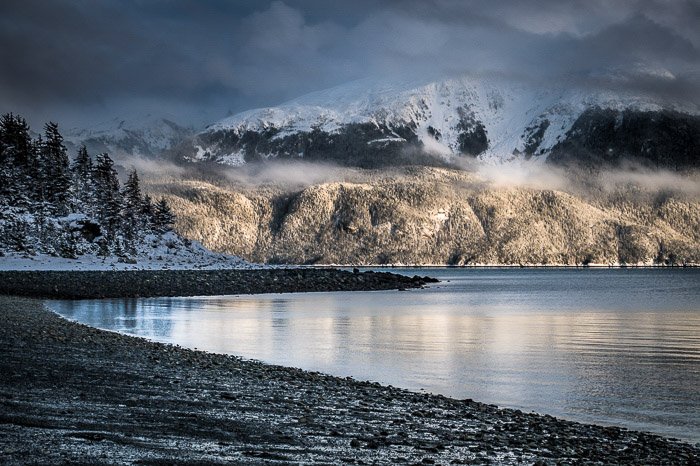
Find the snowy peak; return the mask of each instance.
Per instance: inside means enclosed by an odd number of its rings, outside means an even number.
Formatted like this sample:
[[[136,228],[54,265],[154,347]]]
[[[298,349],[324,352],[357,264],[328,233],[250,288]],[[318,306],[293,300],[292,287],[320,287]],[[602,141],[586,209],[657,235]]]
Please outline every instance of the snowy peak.
[[[171,120],[151,115],[130,119],[116,118],[99,123],[87,128],[74,128],[67,131],[65,137],[66,145],[72,150],[84,144],[90,153],[98,153],[107,152],[116,157],[125,156],[142,156],[149,157],[158,156],[164,151],[172,148],[194,135],[194,130],[180,125]]]
[[[446,159],[462,155],[471,155],[490,162],[501,162],[509,159],[538,157],[543,160],[561,143],[582,115],[595,108],[620,112],[660,112],[668,110],[697,115],[697,110],[660,102],[649,96],[588,90],[563,85],[556,87],[529,86],[493,79],[460,78],[428,83],[403,82],[397,83],[363,80],[306,95],[275,107],[247,111],[213,124],[197,136],[192,153],[187,158],[193,161],[208,160],[231,165],[240,165],[249,161],[279,157],[301,157],[364,165],[390,164],[393,157],[405,157],[406,148],[418,149],[425,155]]]

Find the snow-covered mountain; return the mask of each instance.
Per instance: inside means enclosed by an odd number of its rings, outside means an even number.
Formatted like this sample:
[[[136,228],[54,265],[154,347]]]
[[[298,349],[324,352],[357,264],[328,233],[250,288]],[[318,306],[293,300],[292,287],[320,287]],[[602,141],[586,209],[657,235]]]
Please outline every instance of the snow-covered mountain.
[[[597,144],[603,132],[606,144],[614,142],[617,156],[634,156],[638,151],[653,159],[658,151],[665,152],[668,141],[655,141],[659,138],[676,138],[666,127],[674,128],[678,119],[683,120],[692,145],[697,145],[700,126],[697,107],[690,104],[661,102],[652,97],[630,92],[615,92],[578,88],[572,85],[524,85],[502,80],[465,78],[426,83],[362,80],[303,96],[276,107],[257,109],[235,115],[209,126],[195,137],[190,152],[184,157],[191,161],[212,161],[235,166],[256,160],[278,157],[330,160],[346,164],[365,166],[389,165],[423,158],[427,155],[444,159],[467,154],[488,162],[499,162],[515,158],[532,158],[544,160],[554,153],[556,159],[564,147],[568,153]],[[650,134],[654,142],[645,146],[642,140]],[[567,146],[575,138],[578,142],[575,148]],[[596,156],[610,157],[608,152]],[[618,148],[621,137],[625,144]],[[625,124],[634,120],[634,127]]]
[[[73,154],[81,145],[85,145],[91,154],[107,152],[114,157],[131,156],[140,156],[149,157],[158,156],[164,151],[174,147],[193,136],[195,132],[193,128],[182,126],[168,119],[149,115],[127,119],[115,118],[101,122],[86,128],[73,128],[65,131],[65,144]]]

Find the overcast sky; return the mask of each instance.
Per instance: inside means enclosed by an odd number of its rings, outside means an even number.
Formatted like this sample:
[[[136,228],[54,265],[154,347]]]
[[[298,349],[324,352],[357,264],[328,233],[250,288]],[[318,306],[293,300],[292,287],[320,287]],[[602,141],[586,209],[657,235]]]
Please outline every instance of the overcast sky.
[[[448,0],[309,0],[305,1],[147,0],[1,0],[0,5],[0,112],[21,112],[34,126],[52,118],[65,126],[83,126],[103,118],[149,114],[169,116],[182,123],[209,123],[234,112],[278,103],[312,91],[367,77],[415,76],[437,78],[469,73],[485,76],[496,75],[540,82],[565,78],[587,86],[636,88],[671,98],[699,102],[700,87],[700,0],[575,0],[496,0],[470,1]]]

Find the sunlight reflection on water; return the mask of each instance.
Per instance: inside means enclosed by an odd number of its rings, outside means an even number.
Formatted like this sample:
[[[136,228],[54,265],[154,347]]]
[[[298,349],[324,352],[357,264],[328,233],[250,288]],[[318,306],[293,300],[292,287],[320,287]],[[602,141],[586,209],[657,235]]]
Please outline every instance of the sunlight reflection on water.
[[[443,269],[411,270],[406,273],[437,276],[445,281],[425,290],[378,292],[278,294],[264,295],[51,302],[51,306],[63,315],[86,324],[214,352],[235,354],[272,363],[381,382],[407,388],[542,412],[582,421],[623,425],[700,442],[700,270]]]

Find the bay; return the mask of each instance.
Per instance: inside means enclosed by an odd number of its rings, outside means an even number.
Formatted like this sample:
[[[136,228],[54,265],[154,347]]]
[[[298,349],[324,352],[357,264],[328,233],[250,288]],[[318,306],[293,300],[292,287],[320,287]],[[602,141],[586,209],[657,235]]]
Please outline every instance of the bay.
[[[586,422],[620,425],[700,443],[700,269],[539,269],[411,268],[395,272],[435,276],[443,281],[423,290],[376,292],[347,292],[49,302],[50,306],[64,316],[89,325],[212,352],[234,354],[271,363],[375,381],[404,388],[464,398]]]

